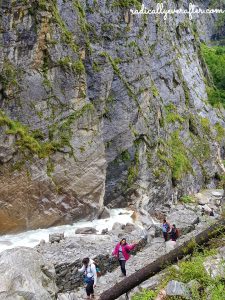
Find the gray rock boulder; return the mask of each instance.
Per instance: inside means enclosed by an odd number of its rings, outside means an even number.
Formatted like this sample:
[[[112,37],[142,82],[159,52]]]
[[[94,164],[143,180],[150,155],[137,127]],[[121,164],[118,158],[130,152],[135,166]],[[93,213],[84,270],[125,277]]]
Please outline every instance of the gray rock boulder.
[[[78,298],[77,298],[75,293],[60,293],[59,295],[58,293],[57,300],[78,300]]]
[[[219,249],[219,253],[221,257],[225,260],[225,247],[223,247]]]
[[[95,228],[91,227],[85,227],[83,228],[78,228],[75,230],[75,234],[96,234],[97,232],[97,230]]]
[[[137,229],[137,226],[131,223],[127,223],[124,228],[125,229],[123,229],[125,233],[130,233],[136,229]]]
[[[191,299],[191,296],[190,291],[187,286],[187,285],[181,282],[180,282],[173,280],[169,282],[166,288],[166,294],[169,296],[180,296],[184,298],[185,299]]]
[[[55,278],[56,276],[54,267],[51,263],[46,264],[43,259],[41,255],[34,250],[29,248],[13,248],[15,249],[8,250],[1,253],[0,258],[0,299],[14,300],[29,299],[36,299],[47,300],[56,299],[57,288],[55,282]]]
[[[49,234],[49,241],[50,243],[59,242],[64,239],[64,233],[52,233],[54,234]]]
[[[103,207],[100,212],[98,218],[99,219],[105,219],[110,217],[110,210],[108,208],[104,207]]]
[[[199,223],[199,218],[197,214],[197,213],[190,209],[186,209],[184,206],[182,209],[176,210],[171,213],[167,216],[167,219],[171,225],[174,224],[180,229],[181,233],[182,234],[186,234],[191,231],[194,230],[195,226],[195,225]]]
[[[208,274],[213,278],[219,277],[224,278],[225,278],[225,270],[223,262],[223,258],[219,255],[215,255],[217,256],[209,257],[207,258],[203,264],[204,267]]]
[[[146,229],[151,229],[149,228],[153,227],[154,224],[153,219],[146,211],[142,210],[141,209],[137,215],[138,222],[139,220]]]
[[[103,229],[101,233],[103,235],[108,234],[109,230],[108,232],[108,228],[104,229]]]
[[[196,196],[197,200],[200,205],[204,205],[209,203],[210,201],[210,197],[205,195],[201,193],[197,193]]]
[[[112,227],[112,231],[119,231],[124,229],[125,227],[125,225],[118,222],[115,222]]]

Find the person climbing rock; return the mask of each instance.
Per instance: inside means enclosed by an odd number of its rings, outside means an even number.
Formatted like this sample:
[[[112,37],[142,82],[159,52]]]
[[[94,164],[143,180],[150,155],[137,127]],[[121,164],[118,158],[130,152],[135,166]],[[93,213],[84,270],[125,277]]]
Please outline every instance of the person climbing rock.
[[[165,218],[162,225],[163,238],[164,237],[165,242],[168,241],[168,234],[170,230],[170,225],[166,220]]]
[[[120,277],[126,276],[126,270],[125,266],[126,262],[130,257],[130,256],[129,252],[134,249],[137,244],[138,243],[131,244],[133,245],[128,245],[125,238],[123,238],[115,247],[115,248],[112,254],[117,257],[120,265],[122,274],[121,273]]]
[[[171,228],[170,234],[171,240],[176,242],[176,240],[177,240],[179,236],[179,232],[178,229],[177,229],[175,224],[173,224],[172,226],[172,230]]]
[[[83,264],[82,268],[77,270],[80,271],[78,272],[84,273],[84,281],[86,285],[86,289],[87,299],[94,299],[94,287],[96,287],[97,281],[97,275],[96,268],[95,264],[93,260],[89,258],[84,258],[82,262]]]

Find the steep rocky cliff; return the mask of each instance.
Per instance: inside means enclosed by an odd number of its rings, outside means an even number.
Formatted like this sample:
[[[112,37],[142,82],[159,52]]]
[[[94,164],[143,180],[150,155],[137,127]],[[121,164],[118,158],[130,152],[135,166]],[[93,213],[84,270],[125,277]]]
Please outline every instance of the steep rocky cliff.
[[[128,9],[141,3],[136,0],[64,0],[23,0],[17,1],[1,0],[0,55],[0,163],[0,233],[49,226],[95,216],[102,205],[125,206],[130,204],[150,210],[174,197],[197,191],[205,187],[213,187],[219,183],[222,161],[224,157],[224,107],[214,108],[209,104],[206,87],[212,82],[201,52],[199,33],[202,39],[208,40],[214,29],[198,33],[198,29],[204,30],[205,21],[191,22],[186,15],[170,16],[166,22],[161,16],[131,15]],[[168,7],[187,5],[186,1],[169,1]],[[143,1],[148,8],[155,7],[156,2]]]

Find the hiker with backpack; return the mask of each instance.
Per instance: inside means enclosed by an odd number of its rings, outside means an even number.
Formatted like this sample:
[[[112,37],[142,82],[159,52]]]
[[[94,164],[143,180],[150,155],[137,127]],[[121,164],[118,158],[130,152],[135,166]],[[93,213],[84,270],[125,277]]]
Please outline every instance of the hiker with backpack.
[[[170,225],[166,220],[165,218],[162,225],[162,231],[165,242],[168,241],[168,234],[170,231]]]
[[[89,258],[84,258],[82,262],[83,264],[82,268],[77,270],[80,271],[78,272],[84,273],[84,281],[86,285],[86,289],[87,299],[94,299],[94,288],[96,287],[97,281],[97,275],[96,266],[93,260]]]
[[[173,223],[172,228],[170,232],[170,234],[171,240],[176,242],[177,238],[178,240],[179,234],[179,230],[177,229],[175,223],[174,225]]]
[[[126,275],[126,270],[125,266],[126,262],[130,257],[130,251],[134,249],[137,244],[135,243],[131,245],[128,245],[125,238],[123,238],[115,247],[115,248],[112,254],[113,255],[117,257],[120,265],[122,274],[121,273],[120,277],[125,277]]]

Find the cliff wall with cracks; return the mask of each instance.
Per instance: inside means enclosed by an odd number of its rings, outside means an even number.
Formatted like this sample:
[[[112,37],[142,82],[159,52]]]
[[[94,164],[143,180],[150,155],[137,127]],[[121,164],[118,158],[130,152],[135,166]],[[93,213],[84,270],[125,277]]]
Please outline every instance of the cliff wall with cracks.
[[[165,22],[161,16],[130,15],[129,7],[141,5],[139,1],[87,0],[14,1],[1,0],[0,55],[0,163],[0,233],[51,226],[95,216],[103,203],[112,207],[132,205],[150,210],[171,200],[173,195],[181,195],[218,185],[221,169],[217,162],[224,159],[224,108],[211,108],[208,100],[206,88],[210,77],[201,54],[198,26],[184,15],[172,16]],[[168,1],[168,7],[187,5],[186,1]],[[155,7],[156,2],[142,1],[147,7]],[[205,28],[202,21],[200,28]]]

